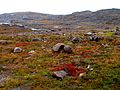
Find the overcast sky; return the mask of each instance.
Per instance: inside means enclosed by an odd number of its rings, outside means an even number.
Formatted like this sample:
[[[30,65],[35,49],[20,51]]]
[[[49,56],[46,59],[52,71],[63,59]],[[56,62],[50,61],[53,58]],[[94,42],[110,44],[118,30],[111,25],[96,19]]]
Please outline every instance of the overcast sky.
[[[4,13],[19,12],[31,11],[34,12],[46,13],[51,14],[69,14],[73,12],[80,11],[89,10],[94,11],[102,9],[117,8],[119,8],[120,10],[120,0],[0,0],[0,14]]]

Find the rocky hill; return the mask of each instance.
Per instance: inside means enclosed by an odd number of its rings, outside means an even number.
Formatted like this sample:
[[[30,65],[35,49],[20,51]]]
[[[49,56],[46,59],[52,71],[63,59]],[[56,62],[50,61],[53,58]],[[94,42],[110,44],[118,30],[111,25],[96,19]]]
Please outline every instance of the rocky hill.
[[[1,14],[0,17],[0,22],[3,23],[3,22],[6,23],[19,23],[30,26],[32,25],[32,27],[39,28],[45,28],[44,26],[48,27],[50,28],[49,26],[51,25],[51,28],[54,26],[57,25],[61,25],[66,27],[64,28],[72,27],[72,28],[83,25],[90,25],[97,26],[97,24],[101,25],[99,24],[106,25],[104,24],[111,25],[119,25],[120,23],[120,9],[102,9],[104,10],[100,10],[95,12],[89,11],[75,12],[71,14],[67,15],[54,15],[46,14],[31,12],[23,12],[9,13]]]

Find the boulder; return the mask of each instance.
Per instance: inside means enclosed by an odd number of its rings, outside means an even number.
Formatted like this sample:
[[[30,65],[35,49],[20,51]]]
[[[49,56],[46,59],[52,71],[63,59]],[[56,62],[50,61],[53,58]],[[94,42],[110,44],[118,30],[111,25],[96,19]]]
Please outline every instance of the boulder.
[[[22,52],[22,49],[19,47],[15,47],[14,49],[14,53],[18,53]]]
[[[63,51],[67,53],[71,53],[72,52],[72,48],[69,46],[62,43],[57,43],[59,44],[54,45],[52,49],[54,52],[58,52]]]
[[[66,45],[64,47],[64,51],[67,53],[72,53],[72,48],[70,46]]]
[[[52,49],[54,52],[59,52],[64,49],[65,44],[61,43],[57,43],[59,44],[54,45]]]

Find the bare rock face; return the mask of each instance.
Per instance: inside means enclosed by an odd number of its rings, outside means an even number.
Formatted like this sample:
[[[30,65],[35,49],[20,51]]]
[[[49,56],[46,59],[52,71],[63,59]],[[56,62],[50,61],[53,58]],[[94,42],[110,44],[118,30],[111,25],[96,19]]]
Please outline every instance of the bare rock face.
[[[15,47],[14,49],[14,53],[18,53],[22,52],[22,48],[19,47]]]
[[[67,53],[71,53],[72,52],[72,48],[70,46],[66,45],[63,43],[59,43],[55,45],[54,45],[52,49],[54,52],[58,52],[63,51]]]
[[[66,45],[64,47],[64,51],[67,53],[72,53],[72,48],[70,46]]]
[[[64,49],[65,44],[61,43],[57,43],[59,44],[54,45],[52,49],[54,52],[59,52]]]

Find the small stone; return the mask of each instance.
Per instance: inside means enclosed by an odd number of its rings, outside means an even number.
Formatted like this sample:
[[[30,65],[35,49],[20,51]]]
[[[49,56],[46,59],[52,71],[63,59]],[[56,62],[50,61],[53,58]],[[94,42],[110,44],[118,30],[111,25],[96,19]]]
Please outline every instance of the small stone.
[[[93,71],[93,68],[88,69],[91,71]]]
[[[76,37],[72,39],[73,44],[74,43],[77,43],[81,40],[77,37]]]
[[[95,36],[91,36],[89,37],[90,41],[96,41],[96,43],[99,39],[99,37]]]
[[[94,34],[92,32],[88,32],[83,35],[88,36],[90,36]]]
[[[93,71],[93,67],[92,69],[90,64],[89,66],[88,64],[87,68],[88,70]]]
[[[22,52],[22,49],[19,47],[15,47],[14,49],[14,53],[18,53]]]
[[[8,43],[7,40],[0,40],[0,44],[4,45]]]
[[[120,30],[119,30],[115,32],[115,35],[120,35]]]
[[[33,38],[32,41],[42,41],[42,39],[40,38]]]
[[[36,53],[33,49],[32,51],[29,51],[28,54],[32,56],[33,55]]]
[[[66,71],[62,70],[60,71],[58,71],[54,72],[53,76],[57,78],[63,79],[66,75],[67,76],[68,73]]]
[[[88,64],[87,69],[90,69],[91,66],[89,65]]]
[[[79,76],[80,77],[84,76],[86,74],[84,73],[80,73]]]
[[[106,48],[110,46],[107,44],[102,44],[102,46]]]

